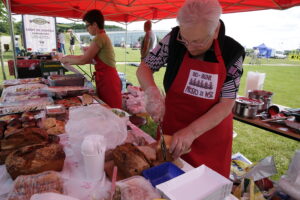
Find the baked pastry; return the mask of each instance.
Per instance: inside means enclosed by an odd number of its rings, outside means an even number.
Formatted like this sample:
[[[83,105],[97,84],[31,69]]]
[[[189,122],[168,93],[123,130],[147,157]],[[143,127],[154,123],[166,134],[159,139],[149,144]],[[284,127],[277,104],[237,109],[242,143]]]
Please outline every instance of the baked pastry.
[[[6,128],[7,123],[4,121],[0,121],[0,138],[1,140],[4,136],[4,132]]]
[[[32,195],[34,194],[48,192],[53,192],[62,194],[63,192],[63,183],[62,179],[58,173],[53,171],[48,171],[41,173],[32,175],[20,176],[15,180],[14,187],[12,191],[9,195],[8,200],[29,200]]]
[[[43,128],[48,129],[54,127],[55,127],[56,123],[56,119],[54,118],[47,118],[43,120],[42,123]]]
[[[45,130],[38,128],[25,128],[23,129],[19,129],[9,135],[5,136],[4,139],[0,140],[0,164],[4,164],[6,158],[8,154],[17,149],[28,145],[43,143],[52,142],[49,138]]]
[[[59,100],[55,100],[55,104],[61,104],[65,106],[67,108],[74,106],[81,106],[82,104],[82,103],[79,97],[70,97],[68,98],[61,99]]]
[[[4,133],[5,136],[10,134],[14,132],[15,130],[23,128],[22,127],[22,121],[18,118],[14,118],[16,119],[12,119],[7,125],[6,129]]]
[[[0,117],[0,121],[6,121],[4,122],[8,123],[12,120],[20,117],[20,115],[16,114],[10,114],[12,115],[7,115]]]
[[[150,165],[145,158],[142,152],[132,144],[128,143],[124,144],[116,147],[113,151],[113,159],[115,163],[125,176],[128,177],[136,175],[140,175],[142,171],[150,167]]]
[[[9,135],[6,135],[1,141],[1,150],[6,150],[19,148],[24,146],[29,145],[35,144],[43,142],[47,142],[48,138],[48,136],[44,129],[36,128],[22,128],[24,129],[19,129]]]
[[[89,105],[93,103],[93,97],[91,95],[87,94],[83,94],[82,99],[82,104],[85,105]]]
[[[52,143],[45,144],[39,144],[27,146],[18,149],[8,155],[5,161],[7,171],[13,179],[14,179],[20,175],[28,175],[42,172],[50,170],[58,171],[62,170],[65,158],[65,154],[63,148],[60,144]]]
[[[42,123],[42,125],[46,130],[48,134],[58,135],[64,133],[65,133],[65,122],[58,120],[54,118],[46,118]]]
[[[28,118],[27,120],[27,117],[25,121],[23,121],[22,126],[23,128],[32,127],[36,127],[37,123],[36,124],[36,119],[30,119]]]

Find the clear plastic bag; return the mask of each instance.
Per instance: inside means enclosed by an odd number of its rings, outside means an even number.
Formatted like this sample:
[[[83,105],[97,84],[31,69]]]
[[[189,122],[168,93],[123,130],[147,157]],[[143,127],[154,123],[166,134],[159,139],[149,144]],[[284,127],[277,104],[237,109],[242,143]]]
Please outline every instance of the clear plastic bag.
[[[20,176],[14,181],[14,185],[13,190],[9,193],[8,200],[28,200],[33,194],[45,192],[50,192],[63,193],[63,181],[60,176],[59,173],[52,171],[45,171],[45,172],[37,174],[32,175]]]
[[[157,198],[161,198],[161,196],[157,190],[152,187],[151,183],[141,176],[134,176],[132,177],[119,182],[117,182],[117,186],[120,188],[121,194],[121,199],[124,200],[142,200],[140,199],[147,200],[152,200]]]
[[[36,84],[25,84],[13,86],[4,89],[4,90],[1,97],[4,99],[5,99],[6,95],[17,94],[28,94],[28,92],[32,92],[47,88],[48,86],[44,84],[40,84],[38,83]]]
[[[48,193],[35,194],[29,199],[32,200],[77,200],[79,199],[68,196],[55,193],[50,192]]]
[[[52,105],[53,103],[53,99],[50,97],[42,97],[40,98],[22,101],[12,102],[2,103],[0,106],[0,114],[8,114],[24,112],[41,110],[46,108],[47,105]]]
[[[283,191],[297,200],[300,200],[300,190],[299,192],[300,184],[300,150],[297,150],[293,158],[286,175],[283,176],[278,183],[278,186],[280,190],[284,190]]]
[[[95,134],[103,135],[107,142],[107,149],[114,149],[117,145],[122,144],[125,140],[127,136],[127,122],[126,118],[121,118],[117,116],[112,112],[108,109],[102,106],[97,105],[91,105],[83,107],[71,108],[69,115],[69,120],[66,125],[66,131],[70,136],[70,140],[72,141],[72,145],[83,141],[84,137],[88,135]]]

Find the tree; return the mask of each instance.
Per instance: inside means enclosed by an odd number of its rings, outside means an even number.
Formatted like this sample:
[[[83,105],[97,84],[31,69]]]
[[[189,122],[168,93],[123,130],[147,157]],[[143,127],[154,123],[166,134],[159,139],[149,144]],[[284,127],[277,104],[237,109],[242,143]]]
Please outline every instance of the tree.
[[[6,8],[3,3],[3,1],[1,1],[0,6],[0,33],[10,34],[9,33],[9,24],[7,23],[8,19],[7,16],[7,12]]]

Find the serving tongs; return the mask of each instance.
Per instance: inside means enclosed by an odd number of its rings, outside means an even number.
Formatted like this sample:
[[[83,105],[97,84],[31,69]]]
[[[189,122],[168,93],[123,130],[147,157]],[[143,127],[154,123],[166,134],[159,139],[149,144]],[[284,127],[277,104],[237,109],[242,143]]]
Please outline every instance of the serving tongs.
[[[158,123],[158,124],[160,135],[160,143],[162,154],[164,161],[168,160],[167,159],[167,150],[164,138],[164,136],[161,125],[161,122]]]

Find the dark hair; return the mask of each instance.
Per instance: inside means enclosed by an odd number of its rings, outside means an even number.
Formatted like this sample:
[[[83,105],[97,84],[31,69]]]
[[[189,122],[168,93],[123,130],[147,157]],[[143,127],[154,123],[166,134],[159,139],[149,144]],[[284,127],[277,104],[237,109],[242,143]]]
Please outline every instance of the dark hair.
[[[91,24],[96,23],[100,29],[104,29],[104,19],[103,15],[100,10],[94,9],[95,10],[91,10],[86,13],[83,18],[83,21],[85,21]]]

